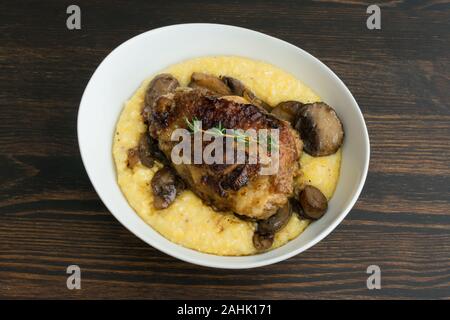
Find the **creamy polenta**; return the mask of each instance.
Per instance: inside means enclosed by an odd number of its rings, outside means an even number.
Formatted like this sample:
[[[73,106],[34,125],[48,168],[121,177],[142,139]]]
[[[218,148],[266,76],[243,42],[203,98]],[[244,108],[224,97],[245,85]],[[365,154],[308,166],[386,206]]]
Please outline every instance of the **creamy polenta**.
[[[230,213],[219,213],[215,211],[189,190],[183,192],[167,209],[159,210],[154,209],[150,182],[154,174],[162,165],[156,164],[151,170],[139,163],[131,169],[127,167],[127,151],[137,146],[141,135],[146,129],[141,114],[146,89],[151,78],[146,80],[125,105],[118,121],[114,137],[113,154],[116,166],[118,183],[129,203],[144,221],[165,237],[176,243],[202,252],[220,255],[249,255],[257,253],[252,241],[255,224],[241,220]],[[161,71],[169,73],[178,79],[181,85],[187,85],[193,72],[202,72],[218,76],[225,75],[239,79],[260,98],[273,106],[282,101],[295,100],[305,103],[320,101],[319,97],[310,89],[290,74],[269,64],[240,57],[219,56],[192,59],[169,67]],[[334,154],[324,157],[312,157],[304,153],[300,160],[302,172],[297,180],[298,184],[309,184],[319,188],[328,199],[333,195],[339,176],[341,157],[341,150]],[[276,233],[273,248],[279,247],[300,234],[309,225],[309,220],[299,218],[294,214],[287,225],[280,231]]]

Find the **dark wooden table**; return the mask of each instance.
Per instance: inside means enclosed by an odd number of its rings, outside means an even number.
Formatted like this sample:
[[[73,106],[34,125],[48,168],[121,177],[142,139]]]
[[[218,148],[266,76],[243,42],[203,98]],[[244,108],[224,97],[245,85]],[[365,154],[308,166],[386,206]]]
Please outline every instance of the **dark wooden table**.
[[[381,30],[367,30],[366,25],[368,4],[357,1],[192,1],[188,3],[167,1],[76,1],[82,11],[82,29],[69,31],[66,27],[66,9],[73,1],[1,1],[0,9],[0,298],[259,298],[290,299],[337,298],[450,298],[450,1],[381,1]],[[242,26],[278,37],[303,48],[330,66],[347,85],[357,99],[366,119],[371,141],[370,173],[360,199],[343,223],[327,238],[306,252],[278,264],[251,270],[235,271],[204,268],[179,261],[155,250],[126,230],[107,210],[97,196],[86,174],[80,158],[76,130],[77,111],[82,93],[95,68],[112,49],[134,35],[161,26],[188,22],[211,22]],[[82,290],[68,290],[66,268],[72,264],[80,265],[82,272]],[[371,264],[381,266],[382,290],[368,290],[366,268]]]

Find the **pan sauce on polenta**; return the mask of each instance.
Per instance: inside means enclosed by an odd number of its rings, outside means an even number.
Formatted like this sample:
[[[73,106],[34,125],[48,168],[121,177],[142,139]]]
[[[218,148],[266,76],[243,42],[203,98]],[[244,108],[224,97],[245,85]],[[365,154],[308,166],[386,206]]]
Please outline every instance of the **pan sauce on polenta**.
[[[244,219],[232,212],[216,211],[196,194],[186,187],[181,178],[172,176],[170,172],[162,170],[164,161],[157,157],[155,162],[146,163],[142,160],[141,137],[147,132],[148,127],[143,118],[147,116],[143,110],[149,95],[147,91],[152,78],[146,80],[125,105],[118,121],[114,137],[113,154],[117,171],[118,184],[130,204],[143,220],[168,239],[183,246],[203,252],[219,255],[250,255],[262,251],[255,243],[255,236],[261,236],[263,241],[270,240],[264,250],[279,247],[303,232],[313,218],[320,218],[326,208],[326,203],[333,195],[339,176],[341,157],[340,147],[343,137],[342,127],[333,110],[321,101],[312,90],[288,73],[269,64],[240,57],[221,56],[196,58],[169,67],[162,72],[175,78],[176,86],[181,87],[189,86],[205,92],[217,94],[221,89],[225,91],[219,96],[243,96],[231,100],[248,102],[262,107],[275,106],[273,114],[283,120],[290,121],[302,138],[306,137],[308,141],[303,141],[303,152],[298,162],[300,165],[294,175],[295,196],[298,200],[297,205],[292,206],[292,211],[301,211],[301,214],[290,214],[281,229],[267,237],[263,231],[263,223],[255,222],[255,219]],[[155,193],[161,190],[151,182],[158,170],[159,179],[177,184],[176,198],[162,201]],[[235,78],[246,86],[237,93],[233,88]],[[292,118],[303,117],[303,122],[294,123]],[[204,85],[204,80],[210,76],[216,78]],[[292,101],[297,103],[295,113],[292,112]],[[325,120],[317,119],[324,114],[331,117]],[[342,131],[330,133],[328,127]],[[166,82],[166,89],[172,85]],[[216,79],[221,79],[226,86]]]

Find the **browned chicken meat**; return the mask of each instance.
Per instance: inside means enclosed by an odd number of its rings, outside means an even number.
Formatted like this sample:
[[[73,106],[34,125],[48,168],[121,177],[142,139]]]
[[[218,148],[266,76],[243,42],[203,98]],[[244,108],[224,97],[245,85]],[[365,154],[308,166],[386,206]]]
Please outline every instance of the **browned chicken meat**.
[[[159,149],[166,155],[167,159],[171,159],[171,150],[180,142],[171,140],[171,136],[175,129],[182,128],[189,129],[189,119],[197,119],[202,121],[202,129],[206,130],[220,126],[224,128],[245,130],[250,129],[279,129],[279,139],[277,147],[279,154],[279,162],[278,171],[270,175],[264,175],[260,173],[261,163],[227,164],[175,164],[171,164],[181,178],[189,185],[190,189],[206,202],[218,210],[225,211],[232,211],[240,215],[258,219],[265,219],[276,213],[278,209],[284,206],[293,192],[294,179],[299,170],[299,160],[303,146],[298,134],[288,122],[280,120],[260,107],[248,103],[244,103],[238,99],[221,98],[198,89],[179,89],[174,92],[163,95],[157,99],[150,110],[148,119],[150,136],[158,141]]]

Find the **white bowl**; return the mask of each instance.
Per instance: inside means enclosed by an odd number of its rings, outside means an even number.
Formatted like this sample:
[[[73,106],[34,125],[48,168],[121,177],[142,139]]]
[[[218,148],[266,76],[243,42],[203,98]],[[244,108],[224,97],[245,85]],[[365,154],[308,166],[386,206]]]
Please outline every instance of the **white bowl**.
[[[110,53],[99,66],[91,78],[86,88],[81,101],[78,116],[78,137],[81,155],[88,175],[99,196],[110,211],[125,227],[148,244],[172,256],[191,263],[212,267],[236,269],[263,266],[278,262],[303,252],[327,236],[344,218],[357,200],[364,184],[368,168],[370,152],[368,134],[362,114],[354,98],[342,81],[325,65],[302,49],[283,41],[252,30],[232,26],[213,24],[182,24],[160,28],[143,33],[123,43]],[[116,174],[112,154],[113,135],[116,123],[125,101],[131,97],[143,80],[170,65],[191,58],[209,55],[233,55],[247,57],[268,62],[291,73],[310,87],[335,109],[344,125],[346,137],[343,147],[343,158],[340,177],[335,193],[329,204],[328,212],[319,220],[311,224],[300,236],[279,248],[262,254],[238,257],[226,257],[207,254],[185,248],[166,239],[154,230],[139,217],[128,204],[116,181]]]

